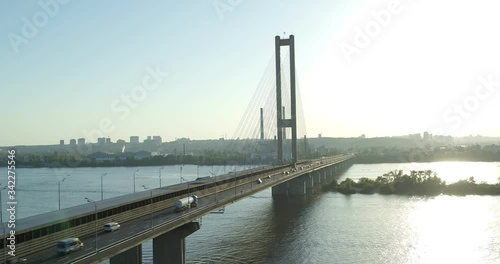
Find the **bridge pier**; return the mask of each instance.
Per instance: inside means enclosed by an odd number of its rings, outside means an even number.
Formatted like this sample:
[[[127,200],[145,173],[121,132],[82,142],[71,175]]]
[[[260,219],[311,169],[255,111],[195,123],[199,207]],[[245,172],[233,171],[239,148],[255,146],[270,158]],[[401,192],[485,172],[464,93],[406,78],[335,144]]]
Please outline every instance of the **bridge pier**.
[[[321,170],[322,178],[322,179],[324,183],[327,182],[327,171],[328,170],[325,169]]]
[[[288,187],[289,183],[288,181],[272,187],[272,196],[273,198],[288,197]]]
[[[306,194],[306,181],[305,176],[301,176],[293,179],[288,182],[290,182],[289,187],[289,195],[294,196],[302,196]]]
[[[313,176],[309,173],[304,176],[305,177],[306,185],[306,193],[309,194],[313,194],[315,193],[314,190],[315,185],[314,184]]]
[[[186,237],[200,229],[200,224],[197,222],[191,222],[186,224],[168,232],[161,235],[153,239],[153,263],[156,264],[176,264],[180,263],[184,264],[186,260],[185,253],[185,239]]]
[[[110,264],[141,264],[142,262],[142,244],[140,244],[121,253],[110,258]]]
[[[320,173],[317,171],[312,173],[313,184],[316,189],[319,189],[321,186],[322,181],[321,178]]]

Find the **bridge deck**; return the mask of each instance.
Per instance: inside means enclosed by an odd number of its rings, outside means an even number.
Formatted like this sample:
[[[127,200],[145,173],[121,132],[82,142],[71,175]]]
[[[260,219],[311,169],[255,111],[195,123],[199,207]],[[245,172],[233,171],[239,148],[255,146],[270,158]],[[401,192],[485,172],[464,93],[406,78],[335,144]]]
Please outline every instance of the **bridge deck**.
[[[189,194],[196,194],[200,197],[198,206],[179,213],[174,212],[174,202],[158,211],[150,207],[135,218],[125,222],[119,222],[122,226],[120,230],[110,233],[101,232],[103,226],[95,223],[86,236],[80,236],[85,246],[81,251],[62,257],[55,256],[55,241],[46,244],[37,253],[24,256],[32,263],[58,263],[77,262],[86,263],[105,260],[126,250],[142,243],[146,240],[150,239],[174,229],[201,217],[213,211],[268,188],[282,183],[303,175],[349,160],[352,156],[342,155],[327,159],[311,161],[297,165],[298,170],[292,170],[290,165],[271,170],[267,168],[253,170],[205,179],[201,182],[194,181],[185,183],[113,198],[92,204],[85,204],[61,210],[65,217],[78,217],[82,215],[95,213],[104,210],[135,201],[152,200],[166,193],[182,190]],[[18,233],[24,230],[34,229],[60,221],[61,212],[57,211],[19,220],[20,227]],[[188,192],[197,187],[225,181],[230,181],[212,189],[208,192]],[[256,183],[259,178],[263,183]],[[32,224],[36,218],[37,225]],[[96,254],[96,238],[98,250]],[[244,180],[238,179],[243,176]]]

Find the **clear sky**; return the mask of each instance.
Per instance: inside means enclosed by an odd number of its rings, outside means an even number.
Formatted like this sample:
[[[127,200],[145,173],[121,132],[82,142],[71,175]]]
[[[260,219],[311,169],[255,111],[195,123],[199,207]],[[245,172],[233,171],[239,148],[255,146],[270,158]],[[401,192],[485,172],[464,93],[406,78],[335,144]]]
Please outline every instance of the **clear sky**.
[[[428,131],[435,134],[500,136],[500,126],[495,118],[500,112],[500,35],[498,31],[500,2],[483,0],[474,1],[430,0],[372,1],[350,0],[285,1],[241,0],[157,1],[95,1],[41,0],[37,1],[1,1],[0,6],[0,84],[2,107],[0,115],[0,145],[57,144],[60,139],[106,137],[129,140],[129,136],[136,135],[143,139],[149,135],[159,135],[167,141],[182,137],[197,139],[217,138],[233,134],[269,62],[274,57],[274,35],[294,34],[296,39],[297,69],[309,136],[323,135],[332,137],[401,135]]]

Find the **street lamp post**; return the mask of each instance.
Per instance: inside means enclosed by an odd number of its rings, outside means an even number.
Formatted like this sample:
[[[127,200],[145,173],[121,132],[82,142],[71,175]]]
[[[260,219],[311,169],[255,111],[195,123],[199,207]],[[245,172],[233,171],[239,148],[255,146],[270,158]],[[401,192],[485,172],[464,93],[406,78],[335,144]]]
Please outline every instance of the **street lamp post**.
[[[188,192],[187,199],[188,197],[188,202],[189,200],[190,194],[189,181],[187,181]],[[189,202],[188,204],[189,208],[188,206],[189,210],[191,208],[191,204]]]
[[[182,175],[182,165],[180,168],[180,182],[182,183],[183,180]]]
[[[103,173],[105,174],[101,175],[101,200],[103,200],[103,178],[106,174],[107,176],[107,173]]]
[[[61,182],[65,181],[65,179],[71,175],[68,175],[70,174],[66,175],[67,176],[62,179],[63,180],[58,181],[58,199],[59,211],[61,208],[61,203],[60,190],[60,186]]]
[[[135,194],[136,191],[136,187],[135,189],[136,181],[136,173],[140,170],[138,169],[134,172],[133,176],[134,188],[133,187],[134,191]]]
[[[98,219],[97,218],[97,205],[96,201],[93,200],[86,197],[85,198],[87,202],[89,202],[94,203],[95,211],[95,249],[96,255],[98,250],[97,231],[97,223]]]
[[[161,189],[161,184],[162,186],[161,181],[161,170],[165,168],[163,167],[162,166],[159,170],[159,185]]]

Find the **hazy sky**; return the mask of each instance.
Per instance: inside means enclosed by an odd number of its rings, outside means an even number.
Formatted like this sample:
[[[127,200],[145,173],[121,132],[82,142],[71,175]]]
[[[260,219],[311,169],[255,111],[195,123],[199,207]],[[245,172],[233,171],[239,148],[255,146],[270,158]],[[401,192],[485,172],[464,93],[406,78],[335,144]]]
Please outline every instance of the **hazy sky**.
[[[216,138],[233,134],[269,62],[274,57],[274,35],[294,34],[296,39],[297,68],[308,134],[313,137],[319,133],[331,137],[400,135],[428,131],[435,134],[500,136],[500,126],[495,118],[500,112],[500,36],[498,28],[500,24],[500,1],[409,0],[393,1],[329,0],[307,1],[218,0],[190,1],[72,1],[41,0],[37,1],[1,1],[0,6],[0,85],[3,111],[0,115],[0,145],[43,144],[57,144],[59,139],[107,137],[129,140],[129,136],[161,135],[166,142],[183,136],[195,139]]]

